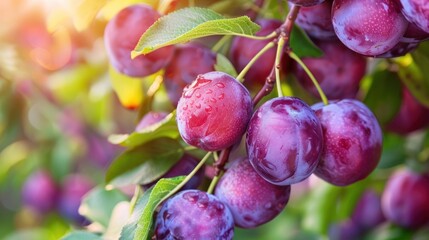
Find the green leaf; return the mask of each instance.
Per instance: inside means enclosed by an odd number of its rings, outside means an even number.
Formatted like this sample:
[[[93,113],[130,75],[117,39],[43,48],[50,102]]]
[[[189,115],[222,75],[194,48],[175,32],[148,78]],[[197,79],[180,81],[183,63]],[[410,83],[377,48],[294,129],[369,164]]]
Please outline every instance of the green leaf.
[[[373,73],[371,77],[372,83],[364,100],[364,102],[373,112],[381,124],[384,124],[390,121],[396,114],[399,110],[401,105],[402,87],[401,81],[396,73],[391,72],[387,70],[378,70]]]
[[[116,158],[107,171],[106,176],[106,183],[115,186],[123,186],[131,184],[147,184],[157,179],[167,172],[184,154],[184,150],[178,141],[168,138],[159,138],[132,149],[126,151]]]
[[[119,202],[128,200],[124,194],[117,190],[106,190],[100,187],[97,187],[93,189],[85,196],[79,209],[79,213],[81,214],[93,222],[97,222],[106,227],[108,226],[109,222],[113,209]]]
[[[93,233],[82,231],[76,231],[69,233],[60,240],[101,240],[103,239],[99,236]]]
[[[126,147],[132,148],[143,144],[147,142],[158,138],[165,137],[176,139],[179,135],[178,129],[177,127],[175,111],[166,116],[162,121],[147,127],[138,132],[134,132],[131,134],[118,134],[109,136],[109,141],[114,144],[119,144]]]
[[[132,215],[130,219],[127,223],[122,230],[120,240],[142,239],[151,239],[151,235],[153,222],[153,217],[155,210],[161,202],[165,196],[166,196],[178,185],[182,182],[185,177],[183,176],[172,178],[162,179],[157,182],[155,186],[146,191],[143,196],[139,199]]]
[[[228,58],[226,58],[223,54],[219,54],[218,52],[216,59],[216,63],[214,67],[216,71],[218,71],[226,73],[234,77],[236,77],[238,74],[236,70]]]
[[[221,15],[209,9],[193,7],[178,10],[161,18],[156,22],[143,34],[134,50],[131,53],[132,58],[142,54],[146,54],[165,46],[181,43],[184,43],[193,39],[215,35],[235,35],[239,36],[252,35],[258,31],[260,27],[254,23],[246,16],[228,19]]]
[[[320,57],[324,54],[323,53],[311,40],[303,30],[296,26],[294,26],[290,37],[290,45],[292,49],[293,52],[301,58],[302,57]]]

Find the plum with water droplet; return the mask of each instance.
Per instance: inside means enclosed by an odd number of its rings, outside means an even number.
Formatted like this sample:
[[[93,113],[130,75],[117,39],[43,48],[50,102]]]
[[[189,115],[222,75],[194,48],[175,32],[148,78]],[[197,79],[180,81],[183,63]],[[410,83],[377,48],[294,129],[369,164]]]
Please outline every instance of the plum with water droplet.
[[[375,169],[380,159],[382,147],[382,132],[378,122],[374,115],[362,102],[352,99],[345,99],[338,101],[333,101],[326,105],[320,103],[312,106],[321,122],[323,132],[324,144],[321,159],[315,171],[316,175],[331,184],[341,186],[349,185],[365,178]]]
[[[246,137],[246,144],[248,155],[250,162],[256,171],[267,181],[276,185],[288,185],[302,181],[311,175],[316,167],[319,161],[322,149],[323,142],[321,125],[313,110],[304,102],[298,98],[290,97],[278,97],[265,102],[253,115],[250,121]]]
[[[290,185],[282,186],[274,185],[264,180],[253,168],[247,158],[242,158],[233,162],[222,177],[218,183],[215,190],[215,195],[229,207],[234,218],[235,225],[244,228],[252,228],[257,227],[275,218],[284,208],[289,200],[290,192]]]
[[[179,131],[184,141],[191,145],[195,146],[207,151],[216,151],[224,149],[234,144],[240,140],[245,131],[252,112],[252,103],[250,94],[244,86],[234,78],[226,73],[218,72],[209,72],[198,76],[192,83],[185,88],[177,106],[177,122]]]
[[[234,224],[233,217],[228,207],[215,196],[199,190],[185,190],[168,199],[162,206],[156,218],[155,233],[155,237],[160,240],[165,239],[220,239],[229,240],[233,238],[234,232]]]
[[[104,37],[105,44],[108,57],[111,64],[116,70],[126,75],[137,77],[142,77],[150,75],[158,71],[166,66],[173,56],[174,48],[173,46],[164,47],[145,55],[141,55],[131,60],[131,52],[137,44],[142,34],[156,21],[160,18],[160,14],[150,6],[145,4],[136,4],[123,9],[113,18],[109,22],[105,28]]]

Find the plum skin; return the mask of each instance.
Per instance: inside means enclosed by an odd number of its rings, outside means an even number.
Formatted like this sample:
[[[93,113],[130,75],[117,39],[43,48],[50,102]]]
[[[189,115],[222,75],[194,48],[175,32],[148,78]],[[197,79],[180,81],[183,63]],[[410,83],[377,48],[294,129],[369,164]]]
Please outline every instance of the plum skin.
[[[55,208],[57,199],[59,194],[58,188],[50,173],[45,170],[38,170],[30,175],[27,179],[23,186],[22,191],[22,195],[23,203],[39,213],[47,213]]]
[[[168,96],[174,106],[177,106],[179,100],[185,87],[193,81],[199,74],[214,71],[214,66],[216,62],[216,54],[209,49],[203,46],[195,44],[187,44],[176,47],[173,58],[165,68],[164,81]]]
[[[428,33],[429,33],[429,2],[428,2],[424,0],[400,0],[400,2],[402,6],[402,12],[407,20],[415,24],[424,31]]]
[[[250,162],[256,171],[267,181],[276,185],[288,185],[302,181],[311,175],[318,164],[321,154],[323,141],[321,124],[311,108],[304,102],[298,98],[290,97],[278,97],[270,100],[264,103],[253,115],[249,123],[246,138],[246,146]]]
[[[321,159],[315,171],[316,175],[326,181],[334,185],[341,186],[345,186],[366,178],[376,167],[380,159],[382,147],[382,132],[379,124],[373,113],[360,101],[351,99],[345,99],[338,101],[333,101],[326,105],[320,103],[312,106],[321,122],[323,132],[324,144]]]
[[[399,169],[391,175],[384,190],[382,197],[382,209],[387,219],[405,228],[416,229],[422,227],[424,224],[429,223],[429,175],[414,172],[408,169]]]
[[[215,196],[199,190],[186,190],[180,192],[165,202],[162,206],[156,218],[155,233],[156,239],[223,239],[228,240],[233,238],[234,230],[234,224],[233,217],[228,207]]]
[[[169,46],[158,49],[146,55],[141,55],[131,60],[131,52],[137,44],[142,34],[160,17],[159,13],[149,6],[144,4],[136,4],[123,9],[113,18],[108,23],[105,28],[104,37],[107,54],[112,65],[119,72],[132,77],[143,77],[154,73],[165,67],[173,56],[174,48],[173,46]]]
[[[366,71],[366,60],[363,56],[356,53],[344,46],[341,42],[332,40],[333,41],[318,41],[317,44],[324,53],[324,55],[318,58],[303,58],[302,60],[313,74],[328,99],[333,99],[354,98],[358,92],[360,83]],[[319,97],[318,91],[311,80],[301,66],[296,63],[293,71],[299,82],[312,94],[317,97]]]
[[[377,226],[382,223],[386,220],[382,211],[381,206],[381,198],[375,191],[371,190],[366,190],[362,195],[357,203],[352,215],[351,220],[360,228],[366,231],[376,227]]]
[[[177,115],[176,117],[179,131],[184,141],[191,145],[195,146],[207,151],[217,151],[229,147],[240,140],[245,131],[252,112],[252,102],[249,91],[239,82],[231,76],[225,73],[215,71],[199,75],[196,80],[185,88],[177,106]]]
[[[247,158],[242,158],[233,162],[221,178],[216,187],[215,192],[216,196],[229,207],[234,218],[235,225],[244,228],[253,228],[261,225],[275,218],[284,208],[289,200],[290,192],[290,185],[280,186],[274,185],[264,180],[253,168]]]
[[[349,48],[365,56],[374,56],[382,54],[393,48],[404,34],[408,23],[404,16],[401,14],[399,4],[394,0],[334,0],[332,11],[332,20],[335,32],[340,40]]]

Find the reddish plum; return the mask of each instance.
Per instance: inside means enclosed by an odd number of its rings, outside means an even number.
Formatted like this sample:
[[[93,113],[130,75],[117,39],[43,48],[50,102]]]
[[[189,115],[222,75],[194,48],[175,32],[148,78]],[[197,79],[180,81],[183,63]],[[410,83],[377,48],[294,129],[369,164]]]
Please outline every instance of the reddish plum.
[[[221,202],[225,203],[229,208],[234,218],[235,225],[244,228],[253,228],[261,225],[275,218],[284,208],[289,200],[290,192],[290,186],[280,186],[274,185],[264,180],[253,168],[247,158],[242,158],[233,162],[222,177],[216,187],[215,194]]]
[[[23,203],[27,206],[40,213],[46,213],[54,209],[58,195],[58,188],[50,173],[44,170],[40,170],[31,174],[26,180],[22,189],[22,193]]]
[[[331,39],[335,39],[337,38],[333,27],[331,18],[332,0],[329,0],[317,5],[309,7],[302,7],[300,10],[298,15],[296,19],[296,24],[304,30],[305,30],[308,35],[317,39],[321,39],[326,40]]]
[[[402,6],[402,12],[407,19],[411,22],[415,24],[424,31],[428,33],[429,33],[429,2],[426,0],[400,0],[400,2]]]
[[[146,55],[141,55],[131,60],[131,52],[137,44],[141,36],[161,15],[151,7],[144,4],[136,4],[128,7],[120,11],[115,17],[110,20],[105,29],[104,38],[107,52],[110,62],[115,68],[115,69],[124,74],[135,77],[143,77],[154,73],[165,67],[173,56],[174,48],[171,46],[164,47]]]
[[[236,37],[232,42],[230,52],[230,58],[237,71],[242,71],[244,68],[257,53],[267,44],[274,39],[260,40],[256,40],[243,37]],[[274,65],[276,54],[276,48],[271,48],[266,52],[255,62],[254,66],[247,73],[245,79],[246,79],[246,83],[258,85],[264,84]],[[258,36],[264,36],[271,33],[281,26],[281,21],[270,19],[260,19],[256,21],[262,28],[255,34]]]
[[[387,219],[403,227],[414,229],[421,227],[429,222],[429,175],[417,173],[407,169],[400,169],[390,176],[382,196],[382,208]]]
[[[401,13],[399,3],[395,0],[334,0],[332,11],[332,20],[335,32],[340,40],[349,48],[363,55],[370,56],[374,56],[382,54],[393,48],[399,42],[400,38],[404,35],[408,22]]]
[[[233,238],[234,230],[234,224],[233,217],[228,207],[215,196],[199,190],[185,190],[168,199],[162,206],[156,218],[155,237],[160,240],[167,239],[220,239],[229,240]]]
[[[278,185],[288,185],[302,181],[312,174],[318,163],[321,155],[323,138],[321,124],[312,109],[304,102],[298,98],[288,97],[278,97],[270,100],[264,103],[253,115],[250,121],[246,137],[246,146],[250,162],[254,168],[264,179],[273,184]]]
[[[317,104],[313,106],[317,116],[320,120],[323,131],[324,145],[321,159],[315,171],[316,175],[329,183],[340,186],[345,186],[366,178],[376,167],[380,159],[382,147],[382,133],[378,122],[374,115],[364,104],[357,100],[348,99],[337,101],[333,101],[329,105]]]
[[[217,151],[229,147],[240,140],[245,131],[252,112],[252,102],[249,91],[239,82],[231,76],[225,73],[219,72],[210,72],[208,73],[199,75],[194,82],[186,87],[178,104],[177,111],[177,122],[179,131],[183,139],[189,144],[198,147],[207,151]]]
[[[313,74],[324,92],[328,99],[333,99],[354,98],[358,91],[360,82],[366,71],[366,59],[362,56],[348,49],[340,41],[319,41],[317,44],[325,54],[321,57],[317,58],[303,58],[302,60]],[[315,96],[319,97],[317,90],[313,83],[301,66],[295,63],[294,73],[303,87]]]
[[[214,71],[214,66],[216,62],[216,55],[209,49],[203,46],[194,44],[186,44],[176,48],[172,61],[166,66],[164,77],[165,75],[164,83],[169,97],[174,106],[177,106],[179,100],[182,94],[184,88],[194,80],[198,74],[202,74],[207,72]]]

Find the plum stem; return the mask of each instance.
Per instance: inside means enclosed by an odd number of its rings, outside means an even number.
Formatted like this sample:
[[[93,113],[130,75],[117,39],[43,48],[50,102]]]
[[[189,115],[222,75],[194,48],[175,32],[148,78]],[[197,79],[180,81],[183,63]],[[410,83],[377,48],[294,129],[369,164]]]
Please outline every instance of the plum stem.
[[[218,52],[219,52],[222,47],[230,40],[232,36],[230,35],[226,35],[224,36],[212,47],[212,51],[217,53]]]
[[[236,79],[241,82],[242,82],[244,81],[244,77],[245,75],[259,58],[261,56],[267,51],[276,45],[275,44],[274,42],[270,42],[262,48],[250,61],[239,74]]]
[[[289,56],[293,59],[302,67],[313,83],[317,90],[324,104],[327,105],[329,104],[328,100],[326,96],[314,76],[308,68],[302,61],[295,53],[291,51],[289,54]]]
[[[207,193],[212,194],[218,182],[222,176],[224,172],[225,171],[222,171],[218,174],[220,175],[215,175],[211,182],[209,187],[207,191]]]
[[[283,52],[283,47],[284,49],[285,42],[283,37],[280,37],[277,48],[276,56],[275,61],[275,69],[276,81],[278,96],[280,97],[284,97],[281,86],[280,71],[280,67],[281,67],[280,63],[282,58],[281,56]]]

